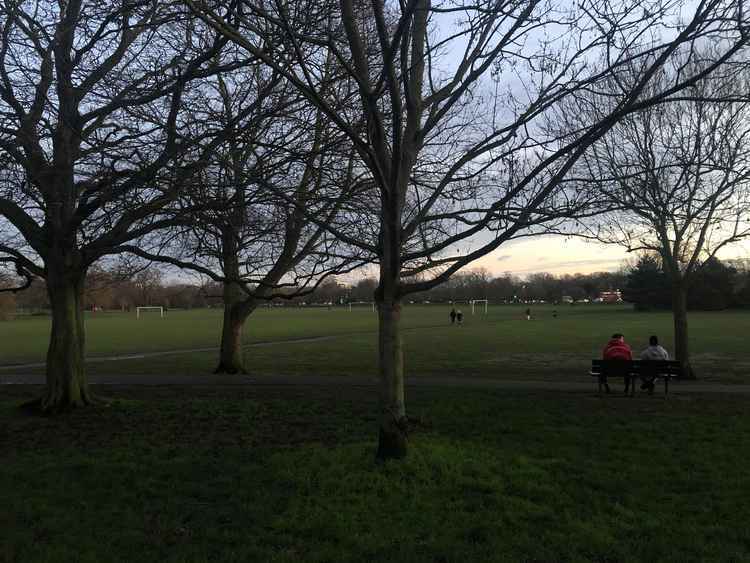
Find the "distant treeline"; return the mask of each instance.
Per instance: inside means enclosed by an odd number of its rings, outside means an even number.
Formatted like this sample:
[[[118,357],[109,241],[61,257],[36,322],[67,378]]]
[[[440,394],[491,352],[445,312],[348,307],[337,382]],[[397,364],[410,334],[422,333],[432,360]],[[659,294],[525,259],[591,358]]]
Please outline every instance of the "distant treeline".
[[[523,277],[507,274],[495,277],[482,268],[457,274],[446,283],[431,290],[410,296],[413,302],[447,303],[453,301],[464,302],[474,299],[486,299],[493,303],[508,303],[532,301],[554,303],[571,300],[577,302],[594,301],[604,292],[621,290],[624,301],[632,303],[640,310],[671,308],[670,281],[657,257],[643,256],[633,265],[614,272],[556,275],[548,273],[536,273]],[[116,272],[103,269],[92,270],[86,278],[85,305],[86,310],[131,310],[137,306],[157,305],[185,309],[221,306],[222,285],[213,281],[207,284],[175,282],[157,267],[152,266],[126,278]],[[750,266],[742,262],[724,263],[712,257],[700,270],[689,290],[688,304],[691,309],[715,310],[750,306]],[[366,277],[353,284],[342,283],[333,278],[324,281],[314,293],[287,300],[275,300],[274,305],[316,305],[372,302],[377,279]],[[30,313],[47,311],[50,302],[43,283],[35,282],[30,288],[14,295],[0,293],[0,315],[7,318],[17,312]]]
[[[726,263],[711,257],[696,271],[688,290],[688,308],[695,310],[720,310],[732,307],[750,307],[750,264],[740,261]],[[671,277],[664,271],[660,258],[644,254],[628,272],[626,283],[623,289],[623,299],[634,304],[637,310],[664,309],[671,309]]]
[[[625,284],[626,272],[600,272],[588,274],[577,274],[557,276],[549,273],[534,273],[524,277],[508,274],[495,277],[482,268],[455,275],[448,282],[429,291],[418,293],[410,296],[410,300],[417,302],[429,301],[433,302],[468,301],[474,299],[486,299],[493,303],[508,303],[530,301],[561,302],[565,296],[575,301],[595,300],[602,292],[619,289]],[[350,290],[353,300],[364,300],[366,295],[371,296],[376,284],[375,279],[364,279]]]
[[[119,272],[102,269],[92,269],[86,277],[86,287],[84,293],[84,309],[89,310],[131,310],[135,307],[153,305],[185,309],[215,306],[221,303],[221,288],[219,284],[204,284],[177,282],[168,279],[164,272],[158,268],[152,266],[135,274],[124,276]],[[1,301],[0,306],[6,318],[10,312],[29,313],[46,312],[49,308],[49,298],[44,283],[40,280],[35,280],[29,288],[15,294],[0,294]]]

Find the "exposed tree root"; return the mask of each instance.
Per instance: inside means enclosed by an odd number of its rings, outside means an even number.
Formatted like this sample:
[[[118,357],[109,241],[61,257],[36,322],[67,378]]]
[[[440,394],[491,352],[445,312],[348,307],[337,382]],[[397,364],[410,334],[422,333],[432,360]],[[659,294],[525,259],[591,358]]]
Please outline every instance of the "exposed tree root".
[[[81,398],[74,400],[65,400],[59,397],[50,396],[50,394],[45,394],[42,396],[26,402],[20,405],[21,410],[31,415],[48,416],[53,416],[68,413],[83,408],[87,408],[101,406],[108,406],[109,402],[104,399],[95,396],[87,391]]]
[[[224,362],[220,362],[216,369],[212,372],[215,374],[242,375],[248,374],[248,372],[243,366],[239,366],[232,364],[228,364]]]

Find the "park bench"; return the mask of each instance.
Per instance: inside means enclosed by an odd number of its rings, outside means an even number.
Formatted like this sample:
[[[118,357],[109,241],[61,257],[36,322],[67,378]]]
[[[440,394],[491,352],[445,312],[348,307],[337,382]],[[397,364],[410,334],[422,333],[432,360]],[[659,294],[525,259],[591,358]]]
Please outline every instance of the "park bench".
[[[668,394],[669,380],[674,377],[679,377],[681,373],[681,367],[679,361],[663,360],[629,360],[592,360],[590,375],[598,377],[599,393],[602,394],[602,388],[610,377],[623,377],[625,381],[625,391],[627,395],[629,387],[631,396],[634,395],[635,386],[638,378],[642,377],[655,378],[653,377],[663,378],[665,383],[665,395]]]

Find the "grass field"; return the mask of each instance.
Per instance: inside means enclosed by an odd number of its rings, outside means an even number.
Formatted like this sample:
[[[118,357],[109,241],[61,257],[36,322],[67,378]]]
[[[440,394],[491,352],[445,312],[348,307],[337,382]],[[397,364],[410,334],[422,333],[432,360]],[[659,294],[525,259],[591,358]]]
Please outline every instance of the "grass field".
[[[568,377],[586,373],[589,359],[597,357],[611,332],[622,331],[636,350],[644,346],[649,335],[656,332],[671,350],[672,324],[670,312],[637,313],[625,306],[560,306],[558,319],[552,319],[552,306],[532,307],[536,319],[528,323],[523,316],[524,306],[490,306],[488,315],[467,315],[464,327],[449,327],[446,305],[410,306],[404,309],[407,372],[411,375],[467,375],[506,378],[545,378]],[[254,374],[267,375],[321,374],[326,375],[371,375],[375,374],[377,316],[366,306],[350,312],[345,309],[261,309],[251,316],[244,337],[247,344],[329,336],[326,340],[247,347],[246,362]],[[134,314],[100,313],[87,315],[87,350],[90,357],[191,349],[218,346],[221,310],[170,311],[164,320],[153,314],[137,321]],[[690,331],[694,362],[702,379],[729,382],[750,380],[750,348],[746,343],[750,328],[750,311],[691,312]],[[210,373],[216,362],[215,350],[112,362],[91,362],[89,371],[113,374],[167,374],[196,375]],[[50,319],[36,317],[0,323],[0,361],[3,365],[44,361]]]
[[[360,388],[123,388],[110,390],[115,400],[109,408],[75,412],[61,419],[27,417],[12,407],[33,390],[7,387],[0,404],[0,559],[3,563],[155,561],[400,562],[536,561],[555,562],[737,562],[750,560],[750,473],[745,469],[750,452],[749,399],[745,396],[677,396],[668,402],[654,397],[599,399],[588,393],[548,393],[414,389],[410,394],[410,415],[415,418],[409,459],[377,466],[373,461],[376,410],[372,390]]]
[[[107,387],[108,406],[78,410],[61,417],[32,417],[15,407],[40,391],[28,386],[0,386],[0,563],[157,561],[201,563],[210,561],[311,562],[531,562],[750,561],[750,473],[745,468],[750,452],[750,395],[690,394],[597,398],[593,392],[478,390],[432,387],[409,387],[410,453],[405,462],[374,463],[377,411],[375,388],[331,384],[315,386],[219,386]],[[520,307],[492,307],[488,316],[469,316],[464,327],[448,326],[445,306],[417,306],[405,308],[406,364],[409,375],[468,375],[517,379],[581,378],[611,332],[622,330],[637,349],[653,331],[668,341],[672,319],[668,313],[638,314],[623,307],[565,307],[554,320],[550,308],[535,308],[536,320],[527,323]],[[375,374],[376,316],[369,310],[261,310],[248,323],[246,357],[257,374]],[[170,312],[166,320],[101,313],[88,318],[89,355],[100,356],[216,346],[221,311]],[[750,312],[692,313],[692,346],[701,377],[721,381],[748,381]],[[204,374],[214,366],[216,351],[90,363],[89,370],[105,373]],[[36,318],[0,323],[0,353],[4,363],[43,360],[48,320]],[[324,340],[257,346],[252,344],[327,336]]]

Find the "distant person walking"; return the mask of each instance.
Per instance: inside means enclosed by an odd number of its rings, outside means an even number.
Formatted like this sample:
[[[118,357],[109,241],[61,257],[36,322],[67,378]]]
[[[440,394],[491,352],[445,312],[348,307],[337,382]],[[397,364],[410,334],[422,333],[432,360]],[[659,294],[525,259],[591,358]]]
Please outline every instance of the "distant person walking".
[[[603,360],[617,360],[628,361],[632,360],[632,352],[630,346],[625,342],[624,335],[620,333],[614,333],[604,348],[602,354]],[[604,381],[603,381],[606,392],[609,393],[610,389],[605,376]],[[626,392],[627,394],[629,380],[626,373],[625,382],[626,380]]]
[[[527,308],[525,312],[526,318],[527,320],[531,320],[531,312],[530,308]]]
[[[450,310],[450,316],[451,324],[455,324],[456,320],[457,313],[455,308],[452,308],[451,312]]]
[[[458,325],[462,325],[463,321],[463,314],[461,310],[459,308],[456,313],[456,317]]]
[[[649,346],[642,351],[639,358],[643,361],[664,361],[669,360],[669,355],[666,349],[659,345],[657,335],[652,335],[649,339]],[[645,376],[642,377],[642,382],[641,389],[645,390],[647,389],[652,394],[655,386],[656,374]]]

